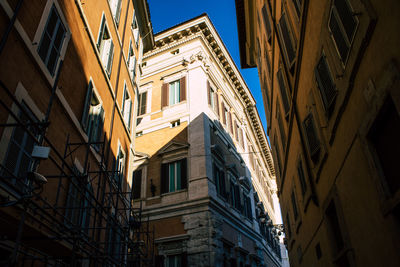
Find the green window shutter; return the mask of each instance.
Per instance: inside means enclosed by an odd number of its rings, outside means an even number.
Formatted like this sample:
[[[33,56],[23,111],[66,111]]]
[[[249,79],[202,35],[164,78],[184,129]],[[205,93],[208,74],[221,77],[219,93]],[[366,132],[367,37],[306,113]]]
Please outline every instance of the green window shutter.
[[[181,176],[181,189],[186,189],[187,187],[188,182],[187,179],[187,159],[185,158],[186,159],[182,159],[180,164],[181,170],[180,172]]]
[[[168,192],[174,192],[175,190],[175,167],[176,167],[174,163],[171,163],[167,166],[169,166],[169,174],[168,176],[169,180],[168,178],[169,184],[169,188]]]
[[[85,100],[84,107],[82,115],[81,123],[83,128],[86,133],[88,129],[87,130],[88,125],[89,113],[90,106],[93,93],[93,85],[91,80],[88,85],[88,87]]]

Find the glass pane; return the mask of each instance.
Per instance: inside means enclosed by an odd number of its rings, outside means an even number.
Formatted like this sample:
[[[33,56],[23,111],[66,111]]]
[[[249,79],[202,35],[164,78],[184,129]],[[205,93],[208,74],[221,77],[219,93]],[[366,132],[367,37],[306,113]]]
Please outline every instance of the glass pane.
[[[30,168],[31,159],[27,154],[23,153],[21,159],[20,158],[20,163],[19,167],[18,174],[17,176],[23,180],[25,180],[27,172]]]
[[[40,57],[43,61],[45,61],[47,56],[47,51],[49,50],[50,42],[50,37],[45,33],[44,35],[38,52]]]
[[[353,36],[356,28],[357,22],[355,18],[352,13],[351,9],[346,0],[335,0],[334,4],[335,4],[337,10],[341,21],[344,28],[346,32],[349,42],[351,42]]]
[[[58,18],[58,14],[57,14],[54,6],[53,5],[49,20],[48,21],[46,31],[48,34],[52,36],[55,29],[55,27],[57,23]]]
[[[175,104],[175,83],[171,83],[170,85],[169,96],[169,105],[171,105]]]
[[[64,35],[65,31],[63,26],[60,21],[57,33],[55,37],[54,43],[54,47],[58,49],[56,50],[60,50],[61,46],[62,46],[62,42],[64,38]]]
[[[334,12],[331,12],[331,18],[329,23],[329,27],[331,31],[338,50],[340,55],[343,62],[346,62],[349,50],[349,46],[347,45],[342,32],[340,28],[338,23],[337,18]]]
[[[54,75],[54,68],[57,62],[58,58],[58,51],[54,48],[53,48],[49,57],[47,65],[48,69],[52,75],[53,73]]]
[[[12,137],[15,142],[20,144],[22,143],[22,139],[24,135],[24,131],[25,132],[23,128],[21,127],[16,127],[14,131],[14,133],[13,137]]]

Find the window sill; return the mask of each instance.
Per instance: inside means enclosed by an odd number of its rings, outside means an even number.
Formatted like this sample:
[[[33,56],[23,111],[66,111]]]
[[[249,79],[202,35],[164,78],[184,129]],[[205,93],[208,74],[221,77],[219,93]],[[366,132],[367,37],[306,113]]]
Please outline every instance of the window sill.
[[[184,192],[187,192],[188,191],[187,188],[179,190],[172,192],[163,193],[159,196],[162,197],[172,195]]]

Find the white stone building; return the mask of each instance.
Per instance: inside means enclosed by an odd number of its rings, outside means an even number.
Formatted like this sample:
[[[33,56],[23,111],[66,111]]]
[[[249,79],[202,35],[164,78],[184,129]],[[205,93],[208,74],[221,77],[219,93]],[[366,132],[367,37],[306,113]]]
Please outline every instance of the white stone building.
[[[240,73],[207,15],[202,15],[154,35],[156,47],[144,55],[141,65],[141,79],[138,99],[135,149],[137,153],[134,164],[133,189],[138,206],[140,202],[151,223],[155,227],[157,266],[281,266],[280,246],[273,236],[268,225],[280,223],[279,203],[276,192],[275,176],[270,149],[255,106],[255,101]]]

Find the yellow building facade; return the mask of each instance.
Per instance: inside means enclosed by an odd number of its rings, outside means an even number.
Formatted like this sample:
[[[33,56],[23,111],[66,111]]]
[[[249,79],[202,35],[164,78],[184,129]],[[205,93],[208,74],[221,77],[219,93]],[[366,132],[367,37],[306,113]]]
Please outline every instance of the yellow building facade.
[[[5,0],[0,2],[0,28],[1,34],[0,59],[1,64],[0,75],[1,84],[0,139],[0,230],[0,265],[5,266],[109,266],[125,266],[139,259],[135,256],[133,232],[137,231],[136,222],[141,220],[131,206],[131,196],[135,130],[137,83],[140,72],[139,64],[144,50],[151,48],[154,44],[147,2],[126,0],[76,1],[51,0],[45,1],[11,1]]]
[[[244,1],[236,0],[236,6],[242,67],[258,67],[272,150],[274,159],[290,264],[294,266],[398,266],[400,262],[399,254],[399,176],[396,170],[397,160],[395,154],[399,145],[398,137],[400,132],[399,63],[400,54],[397,48],[400,44],[399,25],[400,6],[397,1],[351,0],[316,1]]]

